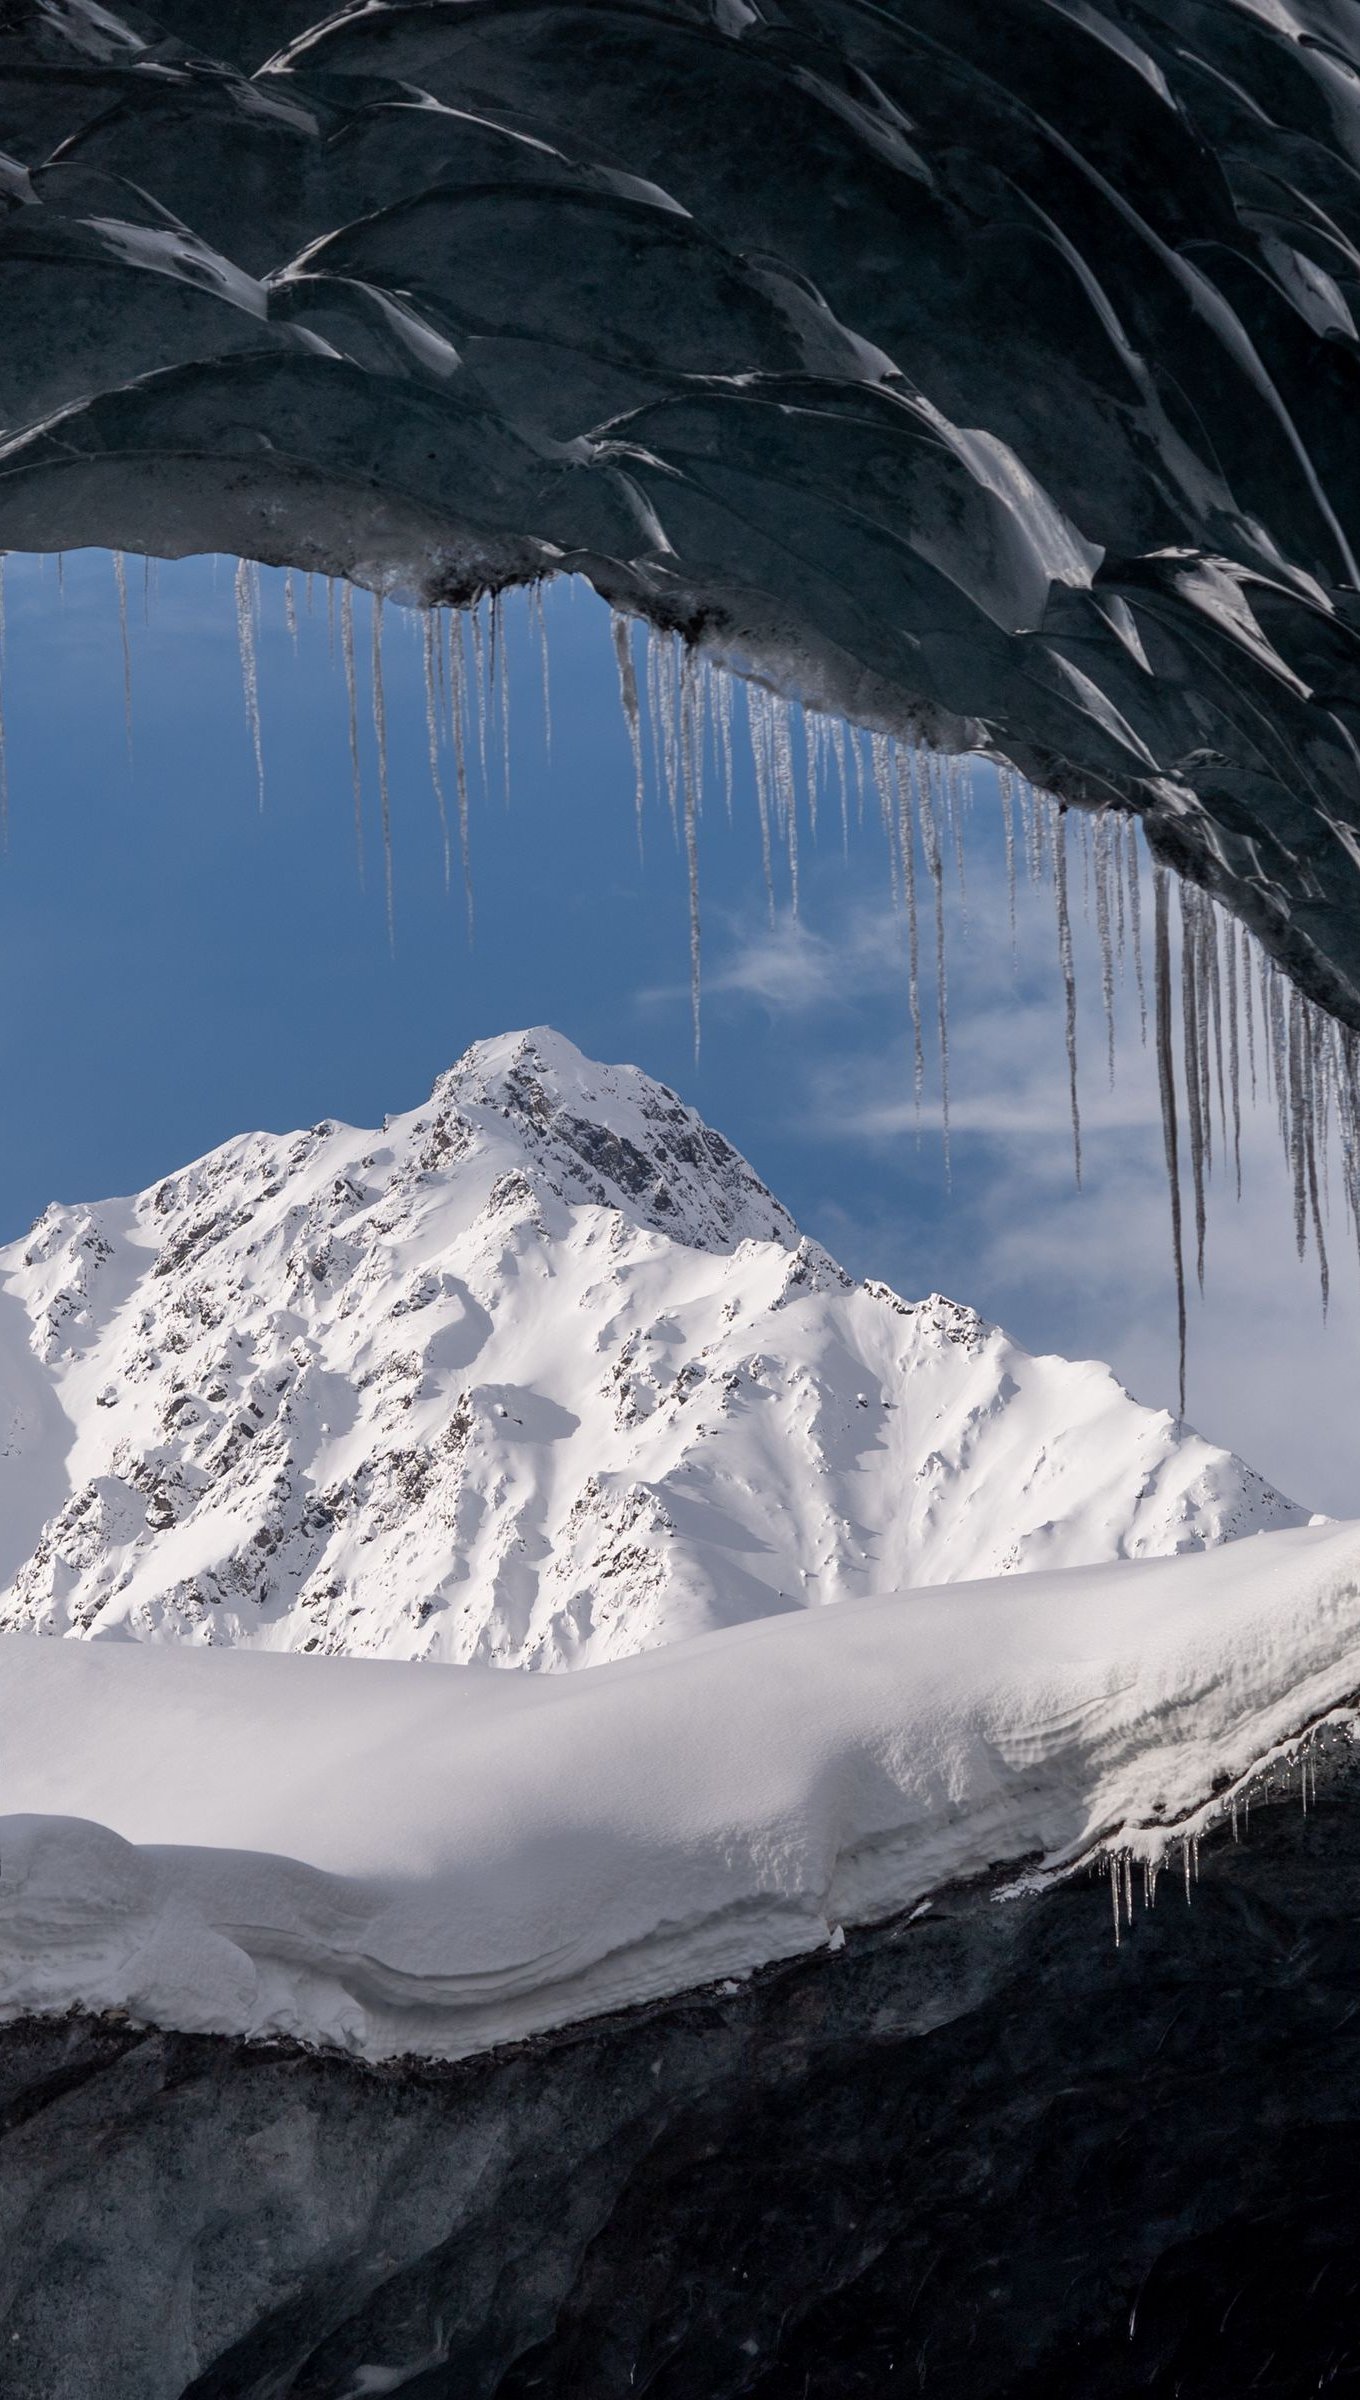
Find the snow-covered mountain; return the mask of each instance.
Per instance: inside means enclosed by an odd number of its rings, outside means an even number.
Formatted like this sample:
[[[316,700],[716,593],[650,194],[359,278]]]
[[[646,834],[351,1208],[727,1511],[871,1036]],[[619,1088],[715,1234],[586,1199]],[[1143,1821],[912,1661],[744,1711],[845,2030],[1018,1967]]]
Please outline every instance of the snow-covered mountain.
[[[243,1136],[131,1200],[47,1210],[27,1239],[0,1252],[0,1627],[555,1668],[597,1662],[749,1617],[916,1585],[1178,1552],[1305,1516],[1231,1454],[1131,1399],[1104,1365],[1028,1355],[972,1312],[937,1296],[910,1305],[881,1283],[856,1284],[798,1228],[738,1154],[667,1089],[631,1067],[595,1067],[559,1034],[540,1029],[475,1045],[436,1085],[428,1105],[371,1133],[328,1122],[291,1136]]]

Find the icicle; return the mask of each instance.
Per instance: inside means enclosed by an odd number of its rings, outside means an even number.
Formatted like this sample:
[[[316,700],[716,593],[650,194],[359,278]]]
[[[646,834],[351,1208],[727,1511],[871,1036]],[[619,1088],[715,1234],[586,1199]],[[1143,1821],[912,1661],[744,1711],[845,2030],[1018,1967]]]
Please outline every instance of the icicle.
[[[299,631],[295,600],[293,572],[289,567],[284,573],[284,605],[285,625],[296,654],[299,640]]]
[[[1211,1169],[1213,1155],[1211,1045],[1211,980],[1208,963],[1208,923],[1209,905],[1203,894],[1196,890],[1186,895],[1190,900],[1191,959],[1196,1003],[1196,1029],[1198,1041],[1198,1088],[1202,1114],[1201,1137],[1206,1173]]]
[[[314,573],[309,570],[305,576],[305,602],[306,612],[310,618],[314,611]]]
[[[764,877],[770,923],[775,924],[776,912],[773,876],[768,777],[769,770],[764,713],[766,697],[762,689],[752,682],[746,685],[748,729],[753,760]]]
[[[485,651],[480,598],[469,612],[473,654],[473,681],[476,699],[478,746],[483,792],[489,791]]]
[[[953,836],[954,853],[962,916],[965,927],[969,922],[964,844],[963,805],[967,784],[960,759],[951,754],[945,758],[944,775],[948,814]]]
[[[1314,1096],[1306,1006],[1296,988],[1290,987],[1288,1026],[1289,1147],[1293,1178],[1295,1234],[1299,1259],[1305,1256],[1308,1222],[1310,1213],[1318,1252],[1324,1318],[1329,1301],[1329,1272],[1320,1211],[1313,1111]]]
[[[353,623],[353,589],[346,581],[342,586],[340,607],[344,672],[347,693],[349,746],[352,776],[354,823],[358,875],[361,891],[364,885],[364,846],[362,784],[358,733],[358,704]],[[331,580],[328,584],[328,599],[333,625],[335,584]]]
[[[849,820],[849,788],[845,725],[842,719],[834,719],[831,726],[831,743],[837,771],[843,855],[848,859],[850,831]]]
[[[1017,886],[1015,824],[1014,819],[1015,797],[1012,770],[1004,763],[998,767],[998,784],[1003,820],[1009,924],[1013,971],[1018,974]]]
[[[894,757],[898,796],[899,836],[908,936],[909,1001],[913,1043],[914,1093],[918,1135],[924,1090],[924,1057],[919,968],[919,933],[915,860],[915,819],[918,808],[915,755],[898,749]]]
[[[257,776],[259,809],[264,809],[264,772],[258,691],[258,677],[256,647],[256,592],[248,561],[243,558],[237,560],[234,581],[239,648],[246,714],[252,743]]]
[[[1167,870],[1158,862],[1153,869],[1155,922],[1154,983],[1156,1046],[1164,1146],[1170,1202],[1178,1329],[1179,1417],[1185,1419],[1187,1322],[1178,1149],[1177,1109],[1174,1069]]]
[[[530,603],[536,626],[540,660],[544,727],[545,753],[550,762],[552,751],[552,722],[549,643],[543,596],[543,583],[539,581],[531,586]]]
[[[508,812],[511,799],[511,762],[510,745],[511,701],[509,675],[509,654],[502,596],[496,593],[491,602],[493,626],[499,633],[499,696],[504,796],[504,804]]]
[[[871,774],[879,804],[880,820],[888,853],[891,900],[894,911],[902,909],[904,897],[898,843],[898,812],[895,799],[892,766],[892,746],[886,736],[875,733],[870,739]]]
[[[1140,1020],[1140,1041],[1146,1047],[1148,1016],[1145,983],[1141,914],[1141,863],[1138,846],[1138,828],[1136,820],[1131,817],[1128,822],[1126,839],[1129,865],[1128,888],[1130,935],[1133,951]]]
[[[1251,1099],[1254,1108],[1257,1100],[1257,1074],[1252,962],[1245,928],[1242,937],[1242,976],[1244,1009]]]
[[[639,859],[644,856],[644,816],[645,784],[638,690],[628,619],[618,611],[611,611],[611,628],[616,660],[621,704],[628,731],[633,764],[636,831]]]
[[[649,639],[649,667],[654,660],[655,678],[656,741],[663,768],[664,787],[673,834],[678,838],[681,795],[680,732],[680,681],[673,637],[652,634]]]
[[[1196,1264],[1198,1287],[1203,1291],[1206,1223],[1204,1118],[1207,1112],[1200,1080],[1202,1060],[1196,949],[1195,897],[1188,886],[1181,885],[1181,985],[1183,1045],[1196,1236]]]
[[[1025,833],[1026,863],[1031,888],[1038,889],[1042,882],[1043,872],[1042,828],[1038,796],[1027,778],[1022,778],[1020,784],[1021,810]]]
[[[469,943],[474,936],[474,908],[470,850],[470,816],[468,792],[467,755],[470,733],[468,717],[462,613],[449,616],[447,634],[450,727],[456,774],[461,867],[463,879]]]
[[[1223,1012],[1217,914],[1211,901],[1201,900],[1201,919],[1202,953],[1207,977],[1209,1009],[1212,1020],[1213,1044],[1218,1093],[1220,1132],[1225,1151],[1227,1143],[1227,1097],[1224,1065]]]
[[[716,705],[714,713],[719,737],[726,818],[730,827],[734,820],[734,746],[732,708],[732,677],[724,671],[717,671],[715,678]]]
[[[371,659],[373,719],[377,750],[386,911],[389,947],[395,950],[394,885],[387,741],[387,731],[382,654],[383,600],[381,593],[373,593],[371,603]]]
[[[132,671],[129,632],[128,599],[125,556],[121,550],[115,550],[112,555],[117,594],[122,657],[125,712],[125,734],[127,754],[130,763],[133,754],[132,707]],[[247,704],[248,710],[252,704],[248,691]],[[257,736],[256,748],[258,762],[259,748]]]
[[[771,700],[771,719],[775,776],[781,826],[784,832],[789,854],[793,913],[796,920],[798,913],[797,794],[791,734],[791,712],[787,701],[776,697]]]
[[[1273,1087],[1281,1139],[1288,1156],[1290,1148],[1287,1099],[1288,1083],[1284,1011],[1278,980],[1271,961],[1262,954],[1263,1013],[1267,1026],[1266,1056]]]
[[[815,845],[817,832],[821,749],[824,722],[820,716],[805,711],[803,717],[805,756],[805,771],[809,829]]]
[[[699,684],[695,654],[686,649],[681,666],[680,712],[686,869],[688,882],[691,1000],[694,1060],[697,1069],[700,1055],[701,1023],[701,937],[697,830],[701,733],[698,718]]]
[[[936,950],[937,1012],[941,1070],[941,1106],[946,1184],[951,1180],[948,1056],[948,1009],[945,952],[943,863],[932,781],[934,762],[928,759],[926,772],[918,784],[919,817],[924,855],[933,888]]]
[[[1097,930],[1101,959],[1102,992],[1106,1025],[1109,1086],[1113,1090],[1115,1082],[1115,1043],[1114,966],[1109,881],[1109,821],[1103,811],[1097,818],[1094,831],[1094,876]]]
[[[776,700],[772,705],[772,718],[775,722],[775,778],[780,795],[780,815],[784,824],[784,843],[789,851],[789,900],[794,911],[794,925],[799,917],[799,788],[794,777],[794,741],[789,725],[789,702]]]
[[[422,614],[423,657],[428,758],[431,783],[436,802],[442,839],[444,886],[447,894],[451,884],[451,843],[445,798],[439,768],[439,739],[436,682],[435,619],[428,608]]]
[[[1052,826],[1059,955],[1064,991],[1066,1042],[1076,1185],[1080,1188],[1082,1180],[1082,1160],[1077,1068],[1076,1017],[1076,988],[1068,890],[1065,806],[1055,803]]]
[[[1238,968],[1238,931],[1235,919],[1228,916],[1225,927],[1227,964],[1228,1061],[1233,1130],[1233,1150],[1236,1196],[1240,1203],[1242,1194]]]
[[[1121,1920],[1118,1873],[1118,1861],[1112,1852],[1107,1860],[1111,1895],[1114,1938],[1115,1948],[1119,1949],[1121,1942]]]

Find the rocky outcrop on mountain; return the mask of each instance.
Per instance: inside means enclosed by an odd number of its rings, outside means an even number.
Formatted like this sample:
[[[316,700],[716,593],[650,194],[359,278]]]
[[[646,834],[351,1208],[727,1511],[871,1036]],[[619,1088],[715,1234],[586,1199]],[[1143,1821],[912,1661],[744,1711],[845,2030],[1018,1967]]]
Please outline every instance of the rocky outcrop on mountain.
[[[131,1200],[50,1211],[0,1259],[0,1626],[556,1668],[595,1662],[745,1618],[919,1584],[1173,1552],[1303,1519],[1262,1477],[1167,1414],[1135,1405],[1104,1366],[1029,1355],[972,1311],[937,1296],[911,1304],[880,1283],[855,1284],[791,1219],[742,1158],[674,1094],[633,1068],[595,1067],[560,1036],[543,1029],[477,1045],[437,1083],[427,1105],[370,1132],[333,1124],[233,1141]]]

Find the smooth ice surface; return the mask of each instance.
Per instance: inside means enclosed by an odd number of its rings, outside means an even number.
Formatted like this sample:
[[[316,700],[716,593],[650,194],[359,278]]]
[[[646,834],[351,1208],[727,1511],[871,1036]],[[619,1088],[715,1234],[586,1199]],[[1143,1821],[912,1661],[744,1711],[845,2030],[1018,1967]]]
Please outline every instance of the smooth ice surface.
[[[561,1035],[545,1028],[475,1044],[417,1109],[368,1131],[327,1122],[290,1135],[242,1136],[129,1200],[48,1210],[24,1239],[0,1251],[0,1626],[558,1669],[594,1663],[742,1619],[926,1583],[1171,1553],[1304,1519],[1261,1475],[1166,1412],[1138,1405],[1100,1362],[1030,1355],[997,1327],[939,1294],[911,1303],[879,1281],[856,1283],[793,1220],[724,1137],[640,1069],[594,1065]]]
[[[837,1928],[912,1907],[946,1881],[1010,1860],[1061,1866],[1101,1843],[1154,1852],[1211,1797],[1360,1687],[1360,1526],[1277,1533],[1191,1557],[921,1591],[749,1624],[569,1677],[0,1636],[0,2006],[7,2015],[83,2003],[178,2027],[341,2044],[377,2057],[414,2051],[446,2057],[834,1943]]]

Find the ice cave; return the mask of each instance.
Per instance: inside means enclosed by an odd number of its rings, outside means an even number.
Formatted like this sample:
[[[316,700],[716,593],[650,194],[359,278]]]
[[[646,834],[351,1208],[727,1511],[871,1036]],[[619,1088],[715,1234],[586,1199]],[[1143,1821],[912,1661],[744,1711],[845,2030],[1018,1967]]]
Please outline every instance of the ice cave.
[[[949,1105],[942,881],[976,763],[998,772],[1009,872],[1052,882],[1080,1177],[1069,859],[1089,860],[1106,1012],[1127,951],[1155,1047],[1182,1361],[1171,1430],[1120,1417],[1135,1499],[1069,1435],[1066,1496],[1015,1522],[1035,1461],[986,1467],[1010,1548],[940,1501],[876,1585],[842,1494],[833,1611],[784,1610],[806,1563],[788,1461],[659,1447],[702,1382],[845,1480],[872,1413],[886,1511],[944,1455],[894,1430],[904,1303],[847,1277],[672,1091],[542,1034],[474,1048],[409,1119],[221,1153],[96,1219],[51,1211],[5,1272],[35,1329],[13,1381],[64,1371],[69,1317],[88,1324],[88,1492],[33,1517],[0,1607],[0,2382],[12,2400],[569,2400],[839,2400],[915,2389],[957,2400],[1218,2400],[1360,2388],[1355,1767],[1360,1551],[1185,1429],[1186,1288],[1204,1269],[1208,1174],[1231,1181],[1248,1081],[1280,1119],[1298,1241],[1326,1279],[1360,1232],[1360,19],[1347,0],[364,0],[318,18],[315,0],[0,0],[0,558],[111,551],[123,626],[139,561],[227,555],[255,773],[267,777],[255,665],[259,568],[328,594],[344,675],[357,800],[361,647],[388,820],[383,614],[416,619],[447,869],[468,864],[467,759],[506,738],[505,596],[579,577],[607,604],[633,774],[664,792],[687,867],[695,1043],[701,1028],[697,816],[747,746],[766,855],[868,791],[908,931],[917,1104],[929,1050]],[[512,1428],[584,1459],[594,1420],[533,1392],[519,1301],[479,1285],[491,1232],[516,1243],[546,1243],[601,1356],[636,1507],[596,1472],[532,1521],[561,1593],[422,1649],[428,1616],[335,1597],[376,1540],[403,1594],[493,1538]],[[188,1520],[254,1444],[252,1542],[294,1562],[279,1625],[204,1681],[193,1628],[238,1600]],[[942,1305],[911,1328],[939,1405],[1049,1427],[1051,1368]],[[456,1371],[496,1372],[425,1442],[407,1321],[435,1307]],[[618,1215],[608,1270],[665,1284],[650,1346],[604,1306],[593,1209]],[[359,1362],[369,1450],[327,1486],[322,1400]],[[571,1596],[606,1556],[646,1570],[646,1640]],[[274,1258],[292,1317],[224,1432],[230,1328],[275,1326]],[[167,1353],[156,1464],[132,1467],[114,1401]],[[409,1278],[354,1349],[372,1226]],[[680,1474],[745,1480],[718,1539],[674,1498]],[[688,1540],[735,1562],[681,1603],[666,1557]],[[142,1318],[100,1319],[95,1283],[118,1247]],[[431,1691],[492,1661],[495,1699],[431,1715]],[[281,1500],[284,1419],[311,1515]],[[704,1328],[698,1367],[665,1329],[688,1309]],[[801,1351],[777,1312],[817,1306]]]

